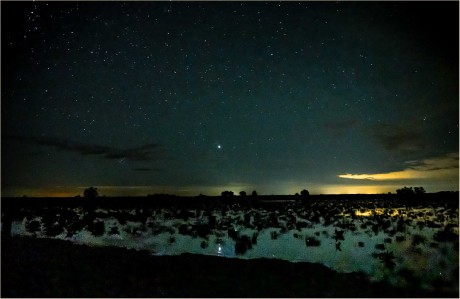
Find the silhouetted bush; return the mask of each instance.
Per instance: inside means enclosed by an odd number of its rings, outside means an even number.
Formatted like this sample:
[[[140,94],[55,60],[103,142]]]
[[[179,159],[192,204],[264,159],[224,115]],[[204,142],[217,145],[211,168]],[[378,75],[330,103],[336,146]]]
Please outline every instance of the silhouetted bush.
[[[115,235],[120,234],[119,230],[117,226],[114,226],[110,228],[109,234],[111,235]]]
[[[232,239],[236,241],[238,237],[238,233],[233,227],[229,227],[231,228],[228,228],[228,236]]]
[[[235,249],[235,253],[239,255],[242,254],[244,254],[247,250],[252,249],[252,244],[251,240],[248,236],[244,235],[241,236],[241,237],[236,240]]]
[[[401,242],[406,240],[406,237],[404,236],[396,236],[396,242]]]
[[[89,225],[88,224],[88,229],[94,236],[98,237],[103,235],[105,231],[105,225],[103,221],[94,221],[94,222]]]
[[[433,239],[438,242],[447,242],[454,241],[458,240],[459,236],[455,233],[449,229],[444,229],[444,230],[436,232],[434,235]]]
[[[26,231],[30,233],[35,234],[41,230],[41,225],[39,221],[37,220],[29,220],[31,221],[26,221],[25,225]]]
[[[234,195],[234,192],[232,191],[223,191],[221,194],[221,196],[226,197],[230,197]]]
[[[340,231],[336,229],[335,228],[335,233],[333,237],[336,241],[340,240],[344,240],[344,231]]]
[[[303,237],[303,236],[297,233],[293,233],[293,237],[297,239],[301,239],[302,241]]]
[[[309,196],[309,191],[305,189],[303,189],[300,193],[300,195],[304,197]]]
[[[426,241],[426,237],[423,236],[418,234],[414,234],[412,237],[412,245],[415,246],[419,245],[420,244],[424,244]]]
[[[246,196],[247,195],[245,191],[240,191],[239,194],[241,196]]]
[[[414,193],[417,195],[421,195],[426,193],[426,192],[423,187],[414,187]]]
[[[44,223],[44,225],[45,235],[49,237],[54,237],[60,234],[64,231],[64,229],[61,225],[54,223]]]
[[[381,243],[380,244],[376,244],[375,247],[377,249],[381,250],[385,250],[385,245]]]
[[[412,187],[404,187],[400,189],[397,189],[396,192],[398,195],[414,195],[415,193]]]
[[[256,245],[257,244],[258,232],[254,232],[252,237],[251,240],[252,244]]]
[[[98,194],[97,188],[93,187],[88,187],[90,188],[85,189],[83,195],[86,198],[95,198],[99,195]]]
[[[386,252],[379,253],[377,254],[382,263],[389,269],[394,269],[395,265],[394,261],[393,261],[395,257],[392,252],[384,251]]]
[[[321,243],[320,240],[319,240],[314,237],[306,237],[306,246],[309,247],[316,247],[320,246]]]
[[[212,231],[212,227],[208,224],[198,224],[200,225],[195,225],[194,224],[193,229],[196,235],[202,238],[208,238]]]
[[[208,247],[208,242],[204,241],[202,241],[200,245],[202,249],[204,249]]]

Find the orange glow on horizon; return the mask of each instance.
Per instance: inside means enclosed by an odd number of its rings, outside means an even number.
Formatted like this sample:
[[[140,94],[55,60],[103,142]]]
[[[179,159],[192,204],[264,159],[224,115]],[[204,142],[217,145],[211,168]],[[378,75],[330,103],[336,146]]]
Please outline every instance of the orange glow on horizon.
[[[442,157],[438,157],[427,159],[420,161],[409,161],[405,163],[411,165],[417,165],[415,166],[409,167],[403,170],[385,173],[363,174],[350,174],[350,173],[338,175],[339,178],[357,180],[384,181],[412,180],[416,179],[431,180],[449,179],[458,181],[459,176],[458,169],[458,153],[451,153]]]

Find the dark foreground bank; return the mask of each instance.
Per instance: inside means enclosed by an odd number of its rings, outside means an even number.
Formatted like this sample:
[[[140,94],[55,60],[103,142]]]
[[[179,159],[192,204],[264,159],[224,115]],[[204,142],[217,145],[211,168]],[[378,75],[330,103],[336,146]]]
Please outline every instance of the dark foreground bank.
[[[300,263],[266,259],[244,260],[186,254],[179,256],[152,256],[146,252],[110,247],[91,247],[58,240],[21,237],[2,239],[1,250],[1,297],[8,297],[458,297],[458,294],[434,293],[425,293],[415,286],[409,289],[399,289],[383,283],[369,283],[362,274],[348,274],[338,273],[320,264]]]

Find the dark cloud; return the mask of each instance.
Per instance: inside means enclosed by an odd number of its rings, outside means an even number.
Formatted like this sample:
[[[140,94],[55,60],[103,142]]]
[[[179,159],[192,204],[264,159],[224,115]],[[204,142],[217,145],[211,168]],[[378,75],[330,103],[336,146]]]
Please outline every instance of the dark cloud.
[[[371,133],[374,138],[383,146],[383,148],[389,151],[401,154],[410,154],[419,152],[425,148],[425,144],[424,139],[422,134],[414,128],[397,125],[387,124],[384,124],[373,127]]]
[[[143,145],[139,147],[124,149],[94,144],[73,142],[68,140],[51,137],[31,137],[11,135],[6,135],[2,139],[25,143],[52,147],[59,150],[72,152],[76,152],[84,156],[98,156],[104,159],[114,160],[115,159],[124,159],[130,161],[150,161],[158,159],[160,145],[153,143]]]

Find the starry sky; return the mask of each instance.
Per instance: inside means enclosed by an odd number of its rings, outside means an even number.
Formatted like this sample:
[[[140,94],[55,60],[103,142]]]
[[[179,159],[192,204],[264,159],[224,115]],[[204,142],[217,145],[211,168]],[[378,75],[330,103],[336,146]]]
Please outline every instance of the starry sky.
[[[261,194],[293,194],[305,188],[312,194],[365,193],[393,192],[404,186],[423,186],[429,192],[458,189],[459,113],[458,2],[54,2],[1,2],[1,37],[2,196],[75,196],[91,185],[98,187],[100,195],[143,195],[159,193],[193,196],[200,194],[218,195],[224,190],[253,192]]]

